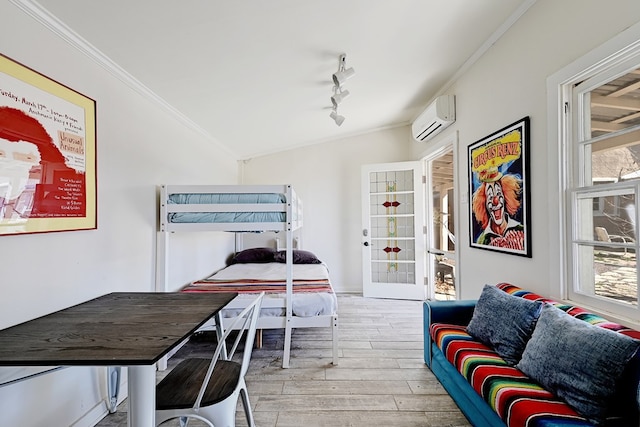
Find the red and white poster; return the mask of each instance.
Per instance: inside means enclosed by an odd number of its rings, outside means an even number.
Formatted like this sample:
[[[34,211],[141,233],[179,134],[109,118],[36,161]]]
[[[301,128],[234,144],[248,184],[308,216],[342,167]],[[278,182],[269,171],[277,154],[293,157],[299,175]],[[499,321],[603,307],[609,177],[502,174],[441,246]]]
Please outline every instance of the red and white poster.
[[[87,229],[96,229],[96,214],[95,101],[28,68],[0,54],[0,234],[30,233]]]

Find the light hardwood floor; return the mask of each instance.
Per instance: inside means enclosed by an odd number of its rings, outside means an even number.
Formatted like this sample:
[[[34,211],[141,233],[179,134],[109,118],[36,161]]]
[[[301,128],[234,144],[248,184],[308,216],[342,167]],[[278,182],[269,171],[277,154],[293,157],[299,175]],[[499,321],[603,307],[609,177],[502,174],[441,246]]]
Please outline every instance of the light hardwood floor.
[[[449,396],[423,362],[422,302],[372,299],[354,295],[338,295],[340,341],[338,366],[331,365],[331,332],[327,329],[296,329],[293,334],[291,365],[289,369],[281,369],[282,342],[285,335],[280,331],[264,331],[262,348],[254,349],[250,368],[246,378],[255,420],[258,427],[367,427],[378,426],[411,427],[423,426],[438,427],[471,426]],[[169,368],[186,355],[210,355],[214,345],[204,333],[185,346],[170,360]],[[126,427],[126,400],[118,409],[117,413],[108,416],[96,426],[103,427]],[[247,425],[240,404],[236,419],[238,427]],[[189,426],[198,427],[204,424],[191,421]],[[176,426],[177,422],[164,425]],[[159,372],[158,379],[165,373]]]

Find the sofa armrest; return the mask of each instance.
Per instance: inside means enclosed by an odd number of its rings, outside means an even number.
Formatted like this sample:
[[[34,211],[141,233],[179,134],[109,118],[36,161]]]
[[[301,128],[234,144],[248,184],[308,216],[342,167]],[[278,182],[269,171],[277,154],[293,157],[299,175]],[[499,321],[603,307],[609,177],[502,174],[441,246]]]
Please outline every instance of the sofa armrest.
[[[432,341],[430,335],[430,325],[434,323],[446,323],[458,325],[467,325],[472,317],[477,300],[456,300],[454,301],[424,301],[423,306],[423,322],[424,344],[424,359],[426,364],[430,367],[432,358],[431,349]]]

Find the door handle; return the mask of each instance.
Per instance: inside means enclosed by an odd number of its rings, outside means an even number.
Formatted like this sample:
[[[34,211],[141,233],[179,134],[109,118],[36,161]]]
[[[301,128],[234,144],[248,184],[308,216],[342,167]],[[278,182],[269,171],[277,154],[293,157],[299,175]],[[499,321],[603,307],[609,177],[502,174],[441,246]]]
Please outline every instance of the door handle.
[[[365,245],[363,246],[369,246],[369,242],[364,241],[366,242],[362,243]]]

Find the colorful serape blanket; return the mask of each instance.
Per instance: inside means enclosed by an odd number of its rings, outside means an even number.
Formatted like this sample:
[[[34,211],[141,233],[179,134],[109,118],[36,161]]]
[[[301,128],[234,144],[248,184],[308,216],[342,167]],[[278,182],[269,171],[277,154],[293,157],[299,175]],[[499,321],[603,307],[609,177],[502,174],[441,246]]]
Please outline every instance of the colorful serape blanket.
[[[223,292],[256,293],[262,292],[271,293],[286,293],[287,266],[283,263],[271,262],[269,263],[260,263],[232,264],[218,271],[209,277],[194,282],[184,288],[182,292]],[[334,292],[330,283],[327,267],[323,264],[293,264],[291,273],[294,293],[309,293]]]
[[[545,427],[549,426],[560,427],[593,426],[587,420],[576,413],[572,408],[523,374],[517,369],[508,365],[500,356],[487,346],[474,340],[466,331],[466,326],[443,324],[432,324],[430,332],[433,340],[446,357],[500,417],[508,427]]]
[[[194,282],[184,288],[182,292],[223,292],[256,293],[263,292],[272,293],[286,293],[286,281],[270,281],[248,280],[224,282],[213,280],[204,279],[204,280]],[[324,280],[297,282],[293,282],[293,293],[333,292],[332,288],[328,280]]]
[[[453,364],[479,394],[496,412],[508,427],[558,427],[593,426],[569,406],[515,368],[510,366],[496,353],[490,348],[476,341],[466,331],[466,326],[446,324],[431,324],[430,334],[436,345],[441,349],[447,360]],[[605,319],[580,307],[561,303],[541,296],[508,283],[501,283],[495,286],[509,294],[527,299],[551,304],[573,316],[596,326],[605,328],[640,340],[640,332]]]
[[[589,312],[583,308],[558,302],[541,296],[508,283],[500,283],[495,286],[509,294],[530,300],[545,302],[551,304],[564,311],[568,314],[596,326],[611,330],[635,339],[640,339],[640,331],[632,329],[627,327],[610,321],[596,314]]]

